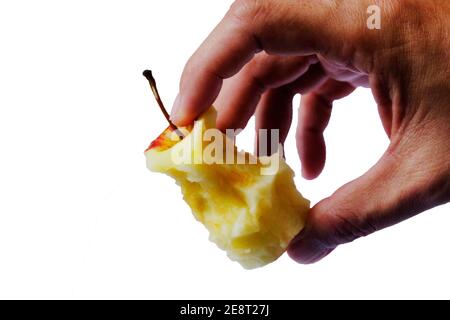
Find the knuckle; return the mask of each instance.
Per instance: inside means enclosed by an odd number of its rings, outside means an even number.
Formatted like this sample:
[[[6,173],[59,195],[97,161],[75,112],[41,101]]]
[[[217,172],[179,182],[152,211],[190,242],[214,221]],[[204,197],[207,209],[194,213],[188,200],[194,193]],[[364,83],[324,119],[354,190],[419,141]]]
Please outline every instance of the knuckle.
[[[373,215],[365,215],[348,208],[337,207],[335,208],[328,208],[320,214],[316,214],[314,223],[317,227],[317,237],[324,246],[328,248],[334,248],[339,245],[351,242],[359,238],[364,237],[378,230],[375,223],[369,217]]]
[[[352,213],[347,211],[343,214],[337,214],[334,216],[336,220],[334,233],[336,238],[341,243],[348,243],[353,241],[359,238],[364,237],[371,234],[377,230],[374,225],[367,217],[361,216],[356,213]]]
[[[252,21],[259,16],[264,13],[267,6],[268,1],[256,0],[236,0],[232,5],[229,12],[231,16],[235,18],[240,21],[247,22]]]

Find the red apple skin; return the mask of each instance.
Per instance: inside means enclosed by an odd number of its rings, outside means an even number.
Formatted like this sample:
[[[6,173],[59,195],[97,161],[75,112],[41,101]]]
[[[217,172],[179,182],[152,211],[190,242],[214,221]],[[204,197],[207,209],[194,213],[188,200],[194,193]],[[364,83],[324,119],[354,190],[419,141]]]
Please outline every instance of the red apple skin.
[[[168,138],[172,131],[173,133],[173,129],[169,126],[154,140],[151,142],[149,146],[145,151],[146,152],[151,149],[156,149],[161,151],[170,148],[172,144],[177,143]]]
[[[174,129],[170,126],[169,126],[153,141],[151,142],[149,146],[144,152],[146,152],[151,149],[153,149],[157,151],[163,151],[169,149],[182,140],[181,139],[177,134],[174,134],[175,129]],[[187,129],[187,133],[191,131],[194,125],[190,125],[183,129]]]

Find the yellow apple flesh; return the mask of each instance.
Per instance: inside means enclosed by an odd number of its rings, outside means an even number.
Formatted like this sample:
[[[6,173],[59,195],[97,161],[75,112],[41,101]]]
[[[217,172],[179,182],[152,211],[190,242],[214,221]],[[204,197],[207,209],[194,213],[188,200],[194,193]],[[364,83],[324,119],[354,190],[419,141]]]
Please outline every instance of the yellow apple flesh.
[[[146,151],[147,167],[152,171],[164,173],[175,179],[180,186],[185,200],[191,208],[195,218],[208,229],[211,241],[227,252],[229,258],[240,263],[243,267],[250,269],[263,266],[275,260],[285,252],[290,241],[302,230],[310,202],[303,198],[296,188],[293,179],[294,173],[279,154],[271,155],[275,158],[263,157],[257,158],[250,154],[238,151],[232,141],[232,149],[236,157],[244,156],[248,159],[253,159],[255,164],[248,163],[244,164],[233,163],[229,164],[215,163],[211,164],[195,161],[180,163],[175,156],[182,154],[193,160],[197,158],[211,142],[203,138],[206,129],[215,127],[216,111],[212,106],[194,125],[188,128],[180,128],[187,136],[181,140],[169,126],[150,146]],[[261,175],[261,169],[271,160],[278,160],[278,168],[273,174]],[[223,136],[225,140],[230,138]]]

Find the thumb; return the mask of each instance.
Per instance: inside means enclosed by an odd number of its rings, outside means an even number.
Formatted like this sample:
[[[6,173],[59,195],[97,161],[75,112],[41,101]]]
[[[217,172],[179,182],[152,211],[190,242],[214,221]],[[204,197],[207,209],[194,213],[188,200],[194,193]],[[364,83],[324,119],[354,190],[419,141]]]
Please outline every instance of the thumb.
[[[428,144],[420,148],[409,146],[395,146],[391,145],[389,149],[374,167],[361,177],[343,186],[331,196],[323,200],[313,207],[309,214],[305,228],[292,242],[288,249],[288,253],[292,259],[300,263],[313,263],[323,258],[340,245],[368,235],[378,230],[392,225],[430,208],[448,201],[448,173],[442,164],[442,160],[437,157],[432,145]]]

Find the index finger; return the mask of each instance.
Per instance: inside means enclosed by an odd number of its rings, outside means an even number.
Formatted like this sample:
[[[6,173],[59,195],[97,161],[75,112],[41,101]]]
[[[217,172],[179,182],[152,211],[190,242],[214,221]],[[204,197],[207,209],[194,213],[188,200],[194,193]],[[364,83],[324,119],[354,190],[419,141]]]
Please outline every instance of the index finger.
[[[314,53],[331,52],[332,44],[346,43],[341,40],[349,28],[343,27],[347,19],[341,19],[337,22],[330,18],[336,16],[336,9],[346,16],[351,15],[348,8],[337,7],[330,1],[303,1],[285,0],[281,1],[271,0],[262,1],[250,0],[239,0],[234,3],[223,19],[189,60],[182,74],[180,85],[180,92],[175,102],[171,117],[173,122],[181,126],[191,123],[197,116],[210,107],[219,94],[223,80],[234,75],[259,52],[263,50],[270,54],[285,54],[306,55]]]

